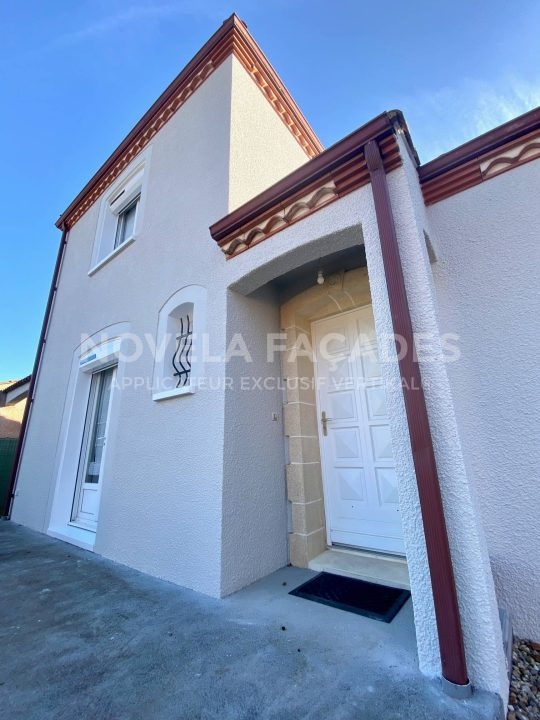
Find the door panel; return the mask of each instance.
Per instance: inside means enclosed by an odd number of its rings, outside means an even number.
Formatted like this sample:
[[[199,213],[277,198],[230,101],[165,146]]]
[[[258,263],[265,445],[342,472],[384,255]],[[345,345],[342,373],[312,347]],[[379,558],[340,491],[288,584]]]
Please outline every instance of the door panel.
[[[325,508],[329,541],[369,549],[398,553],[404,553],[398,498],[398,483],[394,463],[390,429],[387,416],[386,399],[377,352],[376,338],[371,305],[336,317],[313,323],[313,335],[316,350],[317,398],[319,419],[323,410],[328,418],[326,435],[321,424],[319,430],[325,494]]]

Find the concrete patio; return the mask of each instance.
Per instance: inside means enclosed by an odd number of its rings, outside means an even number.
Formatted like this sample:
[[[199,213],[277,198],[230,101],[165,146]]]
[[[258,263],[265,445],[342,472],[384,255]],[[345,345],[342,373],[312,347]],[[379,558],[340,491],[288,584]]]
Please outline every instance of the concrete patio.
[[[410,600],[389,625],[287,595],[289,591],[314,573],[288,567],[223,600],[215,600],[150,577],[84,551],[4,521],[0,525],[0,561],[2,662],[0,672],[0,705],[3,717],[22,720],[75,719],[123,720],[270,719],[289,719],[436,720],[490,720],[499,717],[496,697],[476,692],[469,701],[453,701],[443,694],[437,683],[424,678],[416,668],[414,629]]]

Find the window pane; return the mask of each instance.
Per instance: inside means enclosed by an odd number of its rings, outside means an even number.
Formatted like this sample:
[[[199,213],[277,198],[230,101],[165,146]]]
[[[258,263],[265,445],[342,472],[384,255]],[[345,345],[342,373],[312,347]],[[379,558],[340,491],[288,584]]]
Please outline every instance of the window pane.
[[[106,426],[113,370],[109,369],[100,373],[100,380],[96,403],[96,410],[94,420],[94,424],[88,458],[87,470],[85,480],[86,483],[98,483],[102,456],[105,440]]]
[[[135,227],[135,219],[140,196],[138,196],[118,215],[118,219],[114,247],[116,248],[131,237],[133,236]]]
[[[124,235],[122,241],[124,241],[132,236],[134,232],[135,220],[137,206],[137,202],[125,210],[124,219]]]

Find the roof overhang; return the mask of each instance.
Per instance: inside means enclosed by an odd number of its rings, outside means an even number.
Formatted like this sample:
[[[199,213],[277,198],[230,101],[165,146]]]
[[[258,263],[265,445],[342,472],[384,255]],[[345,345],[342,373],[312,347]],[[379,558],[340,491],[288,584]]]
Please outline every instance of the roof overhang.
[[[30,384],[31,376],[26,377],[13,382],[0,390],[0,405],[2,406],[9,405],[21,399],[28,394]]]
[[[418,172],[426,205],[432,204],[479,184],[503,172],[540,157],[540,108],[536,108],[448,152],[418,168]]]

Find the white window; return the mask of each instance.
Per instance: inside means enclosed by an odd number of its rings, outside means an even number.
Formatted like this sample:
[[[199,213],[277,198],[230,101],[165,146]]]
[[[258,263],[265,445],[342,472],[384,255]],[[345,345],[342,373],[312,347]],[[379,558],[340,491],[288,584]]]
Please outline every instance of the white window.
[[[140,201],[140,192],[134,199],[130,201],[128,205],[118,213],[118,215],[114,248],[116,248],[123,243],[135,237],[135,226],[138,206]]]
[[[203,372],[202,353],[202,340],[204,333],[206,306],[206,290],[199,286],[187,286],[176,293],[165,303],[159,314],[153,385],[153,400],[159,400],[176,396],[194,393]]]
[[[135,160],[113,185],[102,199],[91,268],[88,275],[93,274],[118,254],[123,251],[136,240],[141,231],[148,172],[149,148],[142,155]]]

